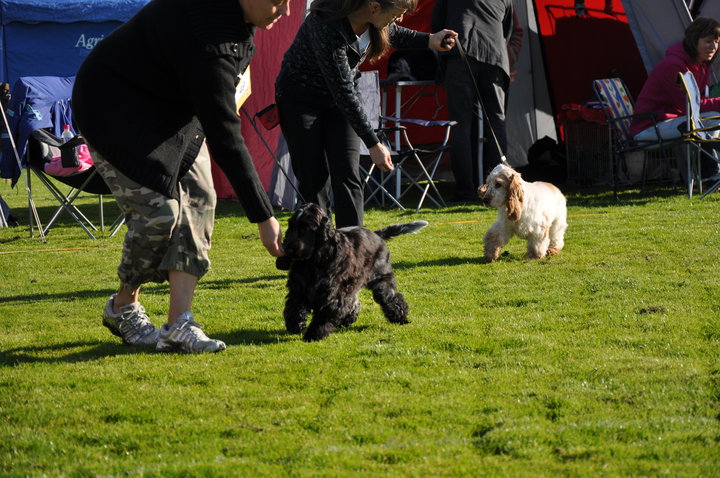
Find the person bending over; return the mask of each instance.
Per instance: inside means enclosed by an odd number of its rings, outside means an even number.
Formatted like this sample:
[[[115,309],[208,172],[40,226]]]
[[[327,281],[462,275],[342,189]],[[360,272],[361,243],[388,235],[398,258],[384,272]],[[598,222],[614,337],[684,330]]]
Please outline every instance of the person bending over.
[[[282,256],[281,231],[243,139],[235,99],[235,84],[250,62],[254,49],[253,38],[257,27],[269,30],[280,17],[289,15],[289,0],[153,0],[92,50],[78,71],[72,97],[75,122],[88,142],[97,169],[111,189],[124,214],[127,227],[118,274],[121,283],[118,292],[110,297],[103,312],[103,325],[130,345],[155,344],[158,351],[215,352],[225,350],[224,342],[206,337],[190,311],[196,283],[210,268],[209,253],[216,200],[210,169],[210,154],[229,179],[249,220],[258,225],[261,242],[272,256]],[[153,325],[138,299],[141,284],[169,281],[169,309],[167,322],[159,329]]]

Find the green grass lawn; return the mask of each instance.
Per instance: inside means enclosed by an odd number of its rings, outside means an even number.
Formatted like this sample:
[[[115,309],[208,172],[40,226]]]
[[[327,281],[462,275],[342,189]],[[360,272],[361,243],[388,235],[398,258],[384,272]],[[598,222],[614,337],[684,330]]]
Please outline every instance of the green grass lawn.
[[[410,305],[410,325],[389,325],[367,291],[361,295],[363,309],[355,325],[315,344],[286,333],[282,317],[286,274],[277,270],[236,203],[221,200],[211,256],[214,265],[197,289],[193,311],[209,336],[225,340],[229,349],[220,355],[190,356],[124,346],[101,325],[101,309],[118,284],[115,271],[121,252],[122,234],[92,241],[64,215],[45,243],[29,238],[24,192],[2,183],[0,192],[24,225],[0,230],[0,476],[409,476],[418,477],[459,476],[720,476],[720,194],[690,200],[679,191],[625,192],[616,202],[608,192],[568,192],[569,216],[565,250],[547,260],[524,260],[524,242],[514,238],[498,263],[482,263],[482,237],[496,213],[479,205],[462,205],[410,214],[372,209],[365,214],[370,229],[421,218],[431,222],[420,234],[395,238],[389,243],[399,287]],[[148,285],[140,297],[154,323],[163,323],[167,309],[167,285]],[[49,197],[36,195],[43,218],[52,214]],[[83,211],[95,215],[96,201],[81,197]],[[283,227],[290,213],[277,212]],[[109,206],[105,216],[113,219],[116,212]]]

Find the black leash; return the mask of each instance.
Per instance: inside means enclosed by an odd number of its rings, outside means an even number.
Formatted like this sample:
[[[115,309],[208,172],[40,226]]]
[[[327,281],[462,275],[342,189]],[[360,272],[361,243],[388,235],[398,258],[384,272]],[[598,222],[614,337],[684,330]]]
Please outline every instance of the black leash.
[[[501,147],[496,134],[493,128],[486,110],[483,104],[479,90],[473,73],[465,52],[458,38],[456,37],[455,44],[459,51],[461,57],[467,67],[468,73],[472,81],[476,96],[482,110],[484,121],[486,121],[498,151],[500,152],[500,159],[502,164],[509,166],[504,152]]]
[[[250,116],[244,106],[241,109],[253,127],[255,131],[262,141],[265,147],[279,168],[282,173],[285,177],[290,185],[295,191],[299,199],[304,203],[306,202],[302,195],[295,185],[293,181],[289,176],[282,165],[279,160],[275,155],[262,134],[259,130],[254,120]]]

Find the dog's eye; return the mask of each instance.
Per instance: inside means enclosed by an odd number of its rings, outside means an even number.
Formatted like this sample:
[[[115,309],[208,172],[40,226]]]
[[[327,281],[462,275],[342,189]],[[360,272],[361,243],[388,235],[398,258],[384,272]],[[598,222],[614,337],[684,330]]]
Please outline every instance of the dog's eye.
[[[496,182],[495,184],[495,188],[501,188],[502,186],[503,185],[499,182]]]

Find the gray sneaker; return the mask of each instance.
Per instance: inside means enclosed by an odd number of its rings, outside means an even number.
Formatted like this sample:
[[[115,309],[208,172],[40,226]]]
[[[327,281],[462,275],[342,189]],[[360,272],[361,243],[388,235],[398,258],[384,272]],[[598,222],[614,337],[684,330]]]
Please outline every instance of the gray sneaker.
[[[113,303],[115,294],[108,299],[103,314],[103,325],[109,329],[113,334],[121,338],[125,344],[132,345],[151,345],[157,343],[159,335],[159,329],[154,325],[150,321],[143,306],[138,303],[129,304],[120,308],[120,314],[116,316],[113,312]]]
[[[160,330],[159,339],[157,343],[156,350],[160,352],[180,351],[190,353],[211,353],[224,351],[226,347],[225,343],[219,340],[210,339],[201,331],[202,325],[194,321],[192,313],[188,311],[180,315],[171,328],[165,323]]]

